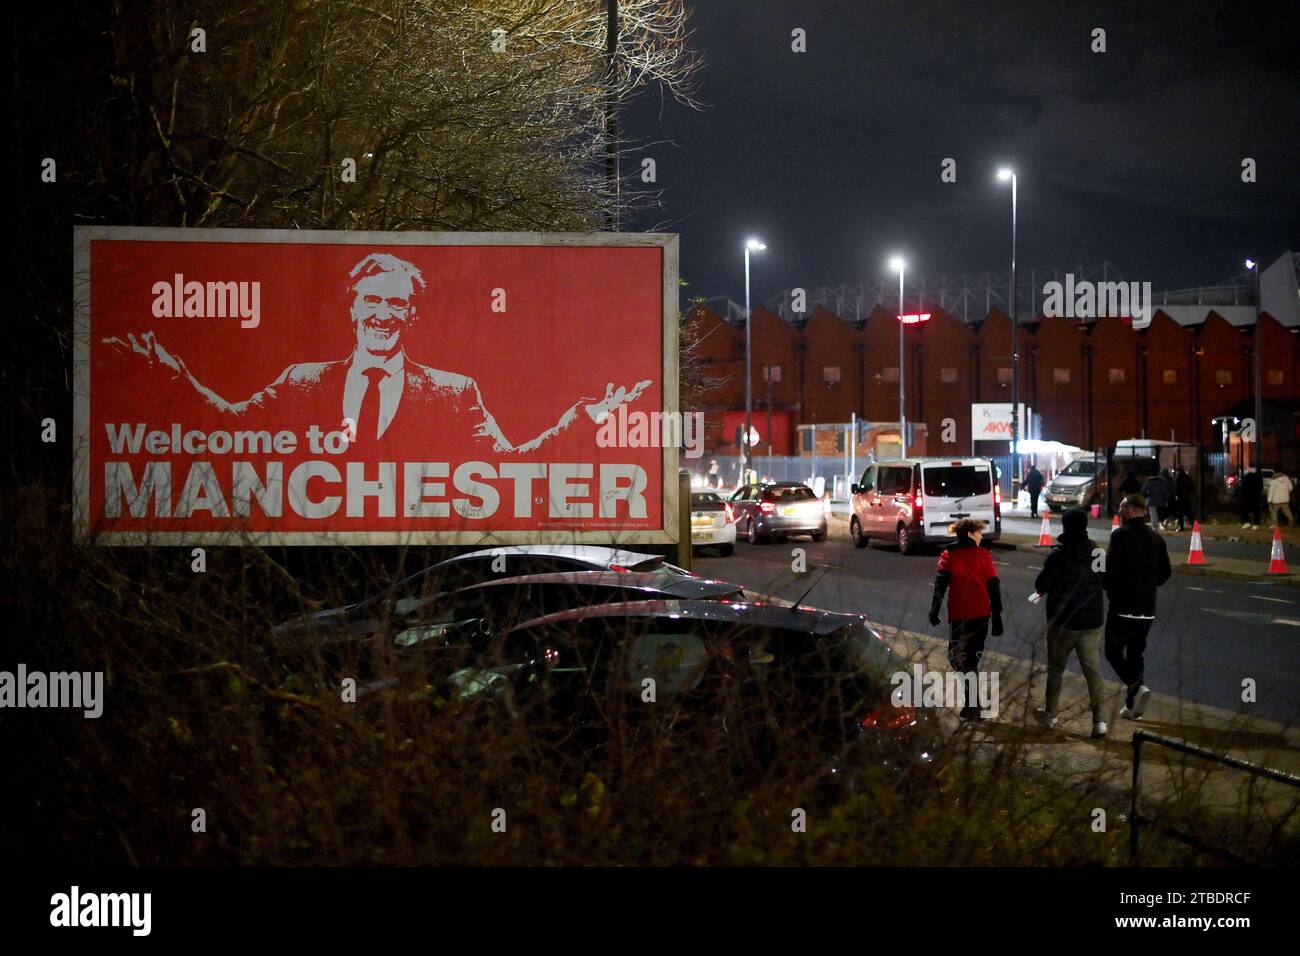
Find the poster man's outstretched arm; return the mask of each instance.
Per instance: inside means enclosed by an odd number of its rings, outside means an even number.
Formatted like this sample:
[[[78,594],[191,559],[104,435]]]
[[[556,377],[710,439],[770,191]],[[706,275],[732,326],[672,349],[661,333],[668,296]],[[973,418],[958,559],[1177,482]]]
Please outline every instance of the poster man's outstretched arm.
[[[653,382],[643,379],[630,389],[620,386],[616,389],[613,383],[608,383],[603,399],[581,398],[563,413],[556,424],[525,443],[514,445],[504,436],[492,415],[487,412],[476,384],[474,388],[475,401],[482,418],[476,429],[476,436],[492,439],[497,451],[523,453],[535,450],[548,440],[568,428],[577,418],[580,411],[585,411],[593,422],[599,423],[621,405],[635,400]]]
[[[262,407],[268,398],[274,398],[275,387],[283,382],[288,373],[288,369],[271,385],[248,399],[240,402],[230,402],[197,380],[181,358],[169,352],[155,337],[151,330],[137,337],[134,333],[127,333],[126,339],[115,337],[104,338],[103,342],[124,354],[136,354],[144,356],[151,366],[168,369],[174,379],[187,382],[214,410],[241,417],[253,408]]]

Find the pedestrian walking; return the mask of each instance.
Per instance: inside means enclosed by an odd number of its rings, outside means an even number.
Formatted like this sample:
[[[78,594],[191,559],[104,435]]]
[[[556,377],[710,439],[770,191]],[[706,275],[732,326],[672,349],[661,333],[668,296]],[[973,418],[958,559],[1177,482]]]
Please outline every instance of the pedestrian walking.
[[[932,626],[940,625],[940,609],[947,592],[950,630],[948,657],[953,670],[966,676],[968,695],[976,685],[978,667],[991,626],[992,637],[1003,634],[1000,582],[991,555],[980,545],[985,522],[967,517],[950,526],[950,532],[956,534],[957,541],[942,552],[938,561],[929,621]],[[961,719],[981,720],[980,706],[968,696],[960,713]]]
[[[1241,478],[1239,482],[1242,528],[1258,528],[1260,521],[1260,502],[1263,492],[1263,480],[1256,467],[1251,466]]]
[[[1144,683],[1144,657],[1148,635],[1155,619],[1157,589],[1170,579],[1171,567],[1165,540],[1150,528],[1145,520],[1148,504],[1142,497],[1129,495],[1123,499],[1118,513],[1122,523],[1110,536],[1104,572],[1105,591],[1109,601],[1105,624],[1104,645],[1106,658],[1126,687],[1125,707],[1121,711],[1121,716],[1136,720],[1142,717],[1151,691]]]
[[[1183,531],[1185,522],[1194,523],[1194,512],[1195,484],[1183,466],[1179,466],[1174,479],[1175,499],[1179,531]]]
[[[711,459],[706,480],[707,486],[712,489],[717,490],[721,488],[722,484],[722,476],[720,472],[719,464],[716,459]]]
[[[1294,485],[1290,477],[1279,469],[1269,482],[1268,487],[1267,498],[1272,526],[1279,526],[1279,512],[1286,516],[1288,525],[1295,525],[1295,520],[1290,507],[1290,500]]]
[[[1146,499],[1149,510],[1150,520],[1153,529],[1160,533],[1162,527],[1161,523],[1165,513],[1168,502],[1168,487],[1163,477],[1157,474],[1148,478],[1142,487],[1141,494]]]
[[[1038,518],[1038,504],[1040,495],[1045,484],[1045,478],[1035,465],[1031,465],[1024,482],[1024,486],[1029,495],[1031,512],[1031,517]]]
[[[1135,474],[1131,471],[1126,471],[1125,475],[1118,488],[1121,495],[1136,494],[1140,492],[1141,484]]]
[[[1104,717],[1104,683],[1100,667],[1100,650],[1104,617],[1104,580],[1095,560],[1092,543],[1087,534],[1088,514],[1083,509],[1073,508],[1064,512],[1062,519],[1063,530],[1035,581],[1035,592],[1046,596],[1048,663],[1045,709],[1035,712],[1039,722],[1051,729],[1057,725],[1063,674],[1071,653],[1076,654],[1087,685],[1092,717],[1092,737],[1105,737],[1108,730]]]

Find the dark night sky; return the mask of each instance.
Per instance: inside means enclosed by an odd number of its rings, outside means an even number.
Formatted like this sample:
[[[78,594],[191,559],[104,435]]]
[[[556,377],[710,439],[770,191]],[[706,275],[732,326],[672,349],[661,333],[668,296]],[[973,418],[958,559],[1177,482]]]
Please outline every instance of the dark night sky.
[[[704,57],[697,112],[647,90],[622,111],[624,135],[632,143],[623,173],[634,174],[643,155],[656,158],[663,207],[636,215],[624,229],[679,231],[686,295],[743,297],[742,240],[750,232],[764,237],[770,249],[754,262],[754,302],[790,286],[881,280],[890,251],[904,250],[915,273],[932,276],[1008,268],[1011,190],[993,179],[996,166],[1008,162],[1019,171],[1021,268],[1112,262],[1128,280],[1151,280],[1155,290],[1210,284],[1241,272],[1241,258],[1300,246],[1300,13],[1290,4],[1067,4],[1050,0],[985,4],[917,0],[900,3],[781,0],[690,0],[695,47]],[[1250,155],[1258,162],[1258,183],[1241,183],[1241,159]],[[1091,53],[1091,30],[1106,28],[1108,53]],[[957,183],[940,182],[942,158],[957,159]],[[808,53],[791,53],[791,29],[806,29]]]

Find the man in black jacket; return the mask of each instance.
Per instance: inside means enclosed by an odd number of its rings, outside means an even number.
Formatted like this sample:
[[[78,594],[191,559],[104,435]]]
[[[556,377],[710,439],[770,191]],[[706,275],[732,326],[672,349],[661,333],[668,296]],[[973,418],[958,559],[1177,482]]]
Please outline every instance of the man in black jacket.
[[[1257,468],[1252,465],[1240,479],[1239,489],[1241,508],[1242,528],[1257,528],[1260,522],[1261,500],[1263,493],[1263,479]]]
[[[1157,588],[1165,583],[1172,574],[1165,539],[1146,524],[1147,502],[1140,495],[1129,495],[1122,500],[1119,513],[1122,524],[1111,535],[1107,552],[1104,576],[1109,605],[1105,627],[1105,656],[1127,688],[1126,705],[1120,715],[1133,720],[1142,718],[1151,690],[1143,684],[1146,641],[1155,617]]]
[[[1031,518],[1038,518],[1038,502],[1045,483],[1044,475],[1032,464],[1024,480],[1024,487],[1030,496]]]
[[[1108,729],[1103,717],[1104,685],[1099,661],[1104,605],[1104,583],[1097,554],[1087,534],[1087,512],[1077,508],[1068,510],[1063,515],[1063,530],[1035,582],[1036,593],[1046,595],[1048,666],[1045,710],[1035,712],[1039,722],[1050,728],[1055,728],[1063,675],[1070,653],[1076,653],[1088,687],[1093,722],[1092,737],[1105,737]]]

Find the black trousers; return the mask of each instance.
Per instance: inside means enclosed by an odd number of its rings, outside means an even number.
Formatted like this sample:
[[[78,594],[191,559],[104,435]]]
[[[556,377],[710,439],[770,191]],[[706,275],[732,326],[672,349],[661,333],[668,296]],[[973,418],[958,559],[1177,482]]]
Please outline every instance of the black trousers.
[[[1037,490],[1032,490],[1029,492],[1031,507],[1031,516],[1036,517],[1037,515],[1039,504],[1039,500],[1041,493],[1041,489]]]
[[[965,674],[973,674],[977,672],[979,663],[984,651],[989,630],[990,618],[985,617],[976,619],[950,620],[950,637],[948,649],[948,659],[953,671]],[[967,701],[967,706],[974,706],[976,702]]]
[[[1149,631],[1154,621],[1121,617],[1111,608],[1106,617],[1104,644],[1105,657],[1128,690],[1126,703],[1131,706],[1136,689],[1144,681],[1144,656]]]

